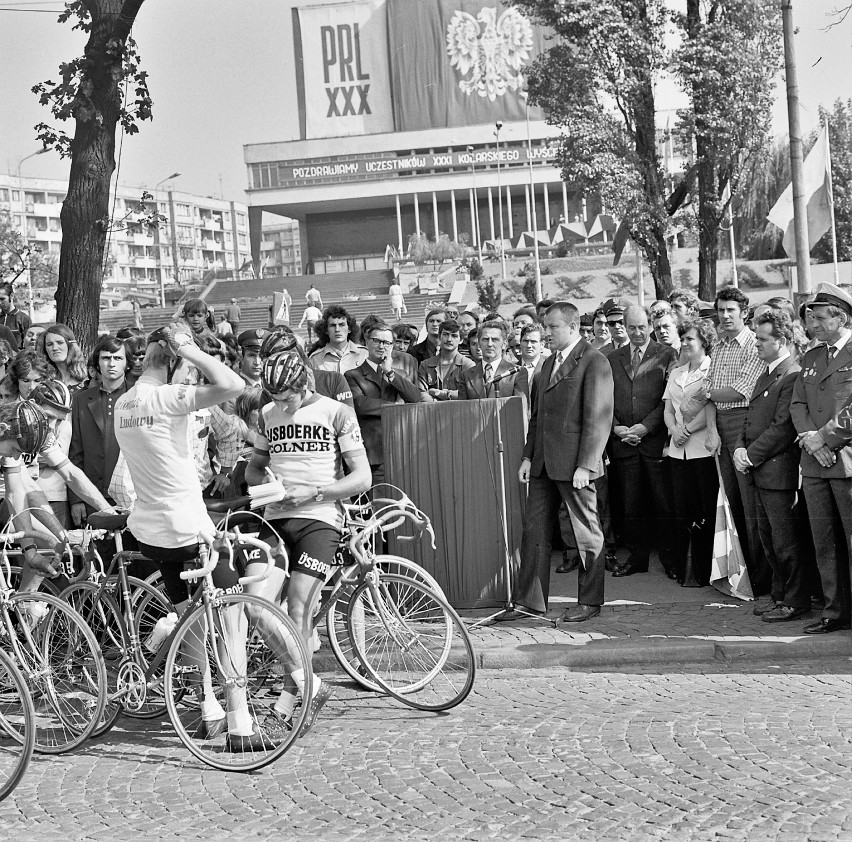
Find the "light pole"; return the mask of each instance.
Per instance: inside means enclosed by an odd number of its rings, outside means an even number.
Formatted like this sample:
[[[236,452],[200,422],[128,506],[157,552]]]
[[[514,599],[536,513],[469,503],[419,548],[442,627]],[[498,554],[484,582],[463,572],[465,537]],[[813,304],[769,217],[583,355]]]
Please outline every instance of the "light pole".
[[[159,224],[159,218],[157,215],[156,238],[157,266],[160,289],[160,304],[164,309],[166,305],[165,298],[165,285],[163,273],[161,253],[162,249],[161,242]],[[175,172],[156,183],[154,189],[155,213],[159,215],[158,188],[164,183],[180,176],[181,172]],[[173,249],[177,245],[173,243],[172,245]]]
[[[537,214],[535,204],[534,179],[532,153],[531,133],[528,101],[524,96],[526,109],[526,119],[528,150],[528,156],[530,187],[530,198],[532,215],[534,246],[536,289],[537,301],[542,301],[544,297],[542,289],[539,245],[537,234]]]
[[[500,220],[500,252],[502,280],[505,284],[506,281],[506,271],[504,241],[503,198],[502,199],[501,178],[500,145],[499,134],[503,124],[500,120],[495,123],[496,129],[495,133],[497,150],[497,177],[498,197]]]
[[[19,195],[21,206],[21,225],[24,242],[29,246],[26,228],[26,207],[21,167],[24,162],[32,158],[43,154],[49,150],[43,148],[26,156],[19,161],[17,166],[17,170],[19,186]],[[34,312],[32,278],[32,264],[31,255],[28,257],[27,274],[28,315],[32,322]]]
[[[476,190],[475,171],[475,160],[473,156],[474,147],[468,144],[467,151],[471,153],[472,173],[473,199],[474,207],[474,230],[473,235],[476,239],[480,268],[483,264],[483,260],[478,205],[478,198]]]

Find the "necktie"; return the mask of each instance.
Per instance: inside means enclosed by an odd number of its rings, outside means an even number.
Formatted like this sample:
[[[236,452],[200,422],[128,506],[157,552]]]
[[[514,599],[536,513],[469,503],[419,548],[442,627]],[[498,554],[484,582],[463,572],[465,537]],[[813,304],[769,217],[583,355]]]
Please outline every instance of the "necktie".
[[[632,375],[634,378],[636,374],[641,363],[641,358],[642,356],[640,348],[635,348],[633,352],[632,361]]]
[[[486,384],[490,384],[493,374],[493,369],[492,364],[489,363],[485,365],[484,372],[485,377],[484,378]]]
[[[836,346],[827,346],[828,358],[829,364],[833,360],[838,350]]]
[[[562,351],[559,351],[556,356],[553,367],[551,375],[550,382],[553,383],[556,378],[558,370],[559,370],[563,362],[563,355]]]

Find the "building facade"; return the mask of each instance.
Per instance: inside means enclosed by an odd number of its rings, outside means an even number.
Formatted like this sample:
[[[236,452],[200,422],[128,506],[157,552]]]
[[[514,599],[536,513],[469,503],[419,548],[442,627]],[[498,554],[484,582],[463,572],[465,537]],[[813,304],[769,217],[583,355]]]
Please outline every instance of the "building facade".
[[[157,192],[156,196],[143,202],[142,195],[149,188],[118,186],[111,198],[113,225],[108,237],[104,282],[105,294],[135,292],[143,299],[158,297],[161,286],[203,281],[212,272],[231,273],[248,270],[250,263],[247,208],[246,204],[170,190]],[[67,188],[65,181],[0,174],[0,213],[7,214],[14,228],[22,232],[30,245],[39,247],[45,255],[59,255],[62,236],[60,215]],[[149,226],[139,221],[156,210],[161,216],[160,226]]]

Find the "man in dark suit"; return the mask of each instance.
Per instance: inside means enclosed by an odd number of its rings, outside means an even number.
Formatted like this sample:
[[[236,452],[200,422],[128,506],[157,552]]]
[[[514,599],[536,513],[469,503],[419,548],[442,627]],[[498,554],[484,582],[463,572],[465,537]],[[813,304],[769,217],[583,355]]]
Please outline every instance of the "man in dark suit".
[[[72,434],[68,453],[70,461],[84,472],[87,477],[111,504],[115,502],[107,493],[120,451],[114,432],[114,404],[128,389],[125,378],[127,363],[124,342],[108,335],[101,338],[94,348],[93,355],[97,361],[100,380],[74,396],[71,411]],[[69,489],[69,499],[72,521],[77,526],[83,521],[87,513],[87,505]]]
[[[807,352],[802,361],[802,369],[795,382],[791,407],[791,415],[800,440],[802,481],[825,601],[821,620],[803,627],[807,634],[820,634],[850,628],[850,559],[852,555],[852,445],[833,439],[828,429],[837,414],[852,397],[852,297],[834,284],[820,283],[816,296],[809,306],[812,312],[815,338],[824,343]]]
[[[611,369],[606,359],[579,336],[579,314],[577,308],[566,302],[557,302],[548,309],[544,323],[551,340],[551,356],[544,362],[533,396],[533,409],[518,479],[529,487],[521,550],[521,561],[516,578],[514,598],[517,605],[533,613],[544,613],[547,609],[553,524],[561,501],[567,505],[580,559],[578,606],[565,612],[561,619],[566,622],[581,622],[598,615],[604,600],[604,540],[598,518],[594,479],[603,471],[602,458],[612,421],[613,403],[613,385]]]
[[[426,326],[426,335],[422,342],[416,343],[410,347],[408,353],[413,356],[418,364],[438,353],[440,341],[440,326],[447,317],[443,308],[434,308],[427,313],[425,322]]]
[[[502,397],[521,396],[524,403],[524,414],[526,415],[529,398],[529,385],[526,369],[506,361],[503,357],[508,338],[508,331],[503,321],[489,321],[482,325],[477,332],[478,339],[482,354],[482,360],[460,374],[458,382],[458,400],[464,400]]]
[[[629,553],[628,560],[614,569],[613,576],[620,577],[647,572],[650,552],[646,514],[650,503],[656,522],[660,560],[668,578],[675,578],[672,550],[672,504],[662,455],[667,433],[663,418],[663,397],[669,372],[677,360],[677,353],[670,347],[651,340],[647,312],[636,305],[630,305],[624,310],[623,317],[629,341],[628,345],[614,350],[607,357],[613,374],[614,390],[614,413],[609,445],[610,458],[617,464],[616,474],[624,507],[623,534]]]
[[[793,388],[800,369],[790,352],[793,335],[792,321],[786,313],[769,310],[758,317],[755,331],[758,356],[765,366],[754,387],[741,434],[733,454],[734,467],[746,477],[746,493],[751,498],[746,510],[755,512],[755,522],[748,521],[749,541],[754,545],[760,542],[772,571],[770,602],[754,609],[765,622],[782,622],[796,619],[810,612],[810,596],[805,582],[803,562],[804,552],[798,537],[795,513],[796,497],[799,484],[799,450],[790,411]]]
[[[366,337],[367,359],[359,366],[344,373],[352,392],[355,409],[372,473],[374,485],[384,482],[383,451],[381,414],[385,406],[402,402],[411,403],[419,402],[421,397],[418,386],[396,372],[392,365],[393,333],[388,325],[381,323],[372,326]]]

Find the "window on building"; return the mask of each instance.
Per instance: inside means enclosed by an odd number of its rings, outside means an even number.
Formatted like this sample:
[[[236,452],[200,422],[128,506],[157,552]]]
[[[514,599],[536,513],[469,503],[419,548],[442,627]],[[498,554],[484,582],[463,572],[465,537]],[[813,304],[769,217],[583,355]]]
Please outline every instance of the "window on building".
[[[48,193],[48,204],[62,204],[65,199],[65,194],[61,193]]]
[[[239,234],[238,235],[238,242],[240,246],[246,246],[246,235],[242,233],[241,233]]]
[[[176,216],[186,218],[192,217],[191,216],[190,206],[188,204],[178,203],[176,205]]]
[[[28,204],[45,203],[45,193],[39,192],[25,191],[25,203]]]
[[[58,232],[61,230],[60,219],[54,217],[49,219],[49,230],[54,232]]]
[[[11,193],[13,202],[20,202],[20,192],[17,190],[12,190]]]
[[[0,188],[0,202],[9,202],[9,193],[8,189],[4,188]]]
[[[237,215],[237,225],[241,228],[245,228],[247,223],[247,219],[246,214],[237,211],[236,217]]]

